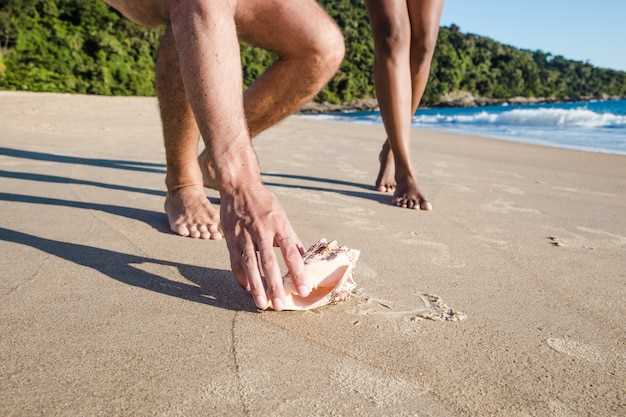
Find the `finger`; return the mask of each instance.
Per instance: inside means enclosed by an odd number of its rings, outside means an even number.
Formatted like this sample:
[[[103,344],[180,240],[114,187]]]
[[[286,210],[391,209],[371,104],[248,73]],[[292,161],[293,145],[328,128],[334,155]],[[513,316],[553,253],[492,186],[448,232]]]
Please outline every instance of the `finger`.
[[[257,307],[263,310],[268,307],[268,301],[257,261],[256,251],[249,235],[247,235],[245,247],[243,251],[242,262],[242,266],[248,282],[249,288],[248,290],[251,294]]]
[[[227,240],[227,245],[229,252],[231,265],[231,269],[236,280],[241,287],[245,289],[249,287],[246,276],[242,267],[242,252],[236,248],[239,246],[230,240]]]
[[[285,305],[285,293],[279,266],[273,251],[272,241],[266,241],[261,241],[258,245],[260,254],[262,268],[265,275],[264,277],[267,285],[268,294],[272,301],[274,310],[281,311]]]
[[[298,241],[297,246],[299,251],[302,256],[306,253],[306,249],[304,245],[301,241]]]
[[[304,264],[301,252],[298,246],[299,241],[296,238],[288,236],[285,237],[277,236],[275,240],[280,249],[291,278],[299,294],[304,297],[308,296],[311,292],[311,288],[310,284],[304,275]]]

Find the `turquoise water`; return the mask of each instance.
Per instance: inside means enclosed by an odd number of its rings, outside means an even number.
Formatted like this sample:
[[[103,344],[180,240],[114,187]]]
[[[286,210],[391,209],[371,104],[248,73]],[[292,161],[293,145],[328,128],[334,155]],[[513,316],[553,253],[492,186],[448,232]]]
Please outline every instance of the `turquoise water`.
[[[474,108],[435,108],[418,110],[413,119],[414,126],[471,134],[475,134],[508,140],[590,151],[620,154],[626,155],[626,100],[599,101],[594,100],[577,102],[521,105],[503,105]],[[311,117],[359,123],[382,123],[379,112],[349,112],[307,116]]]

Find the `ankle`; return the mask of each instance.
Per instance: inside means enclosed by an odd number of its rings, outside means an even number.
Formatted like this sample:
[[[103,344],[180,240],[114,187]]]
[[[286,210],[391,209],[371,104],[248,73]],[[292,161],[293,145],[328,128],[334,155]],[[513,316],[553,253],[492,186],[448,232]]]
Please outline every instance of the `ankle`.
[[[398,161],[396,161],[396,165],[395,178],[398,183],[412,183],[416,182],[416,178],[413,169],[410,165],[408,166],[404,165],[400,167],[398,165]]]
[[[188,166],[179,166],[168,164],[165,182],[168,191],[175,191],[185,187],[196,185],[202,186],[202,175],[197,164],[195,167],[187,165]]]

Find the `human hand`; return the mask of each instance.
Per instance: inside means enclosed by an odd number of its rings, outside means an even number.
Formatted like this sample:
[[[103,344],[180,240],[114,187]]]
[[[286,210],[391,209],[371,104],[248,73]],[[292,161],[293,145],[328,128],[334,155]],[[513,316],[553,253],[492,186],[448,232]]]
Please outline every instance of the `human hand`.
[[[304,264],[302,257],[304,247],[293,230],[283,209],[277,200],[258,179],[238,188],[221,191],[221,221],[230,256],[232,270],[239,284],[251,293],[258,308],[266,309],[271,298],[274,310],[281,310],[285,304],[285,291],[278,261],[272,247],[279,247],[290,275],[299,294],[304,297],[310,294],[311,288],[303,273]]]

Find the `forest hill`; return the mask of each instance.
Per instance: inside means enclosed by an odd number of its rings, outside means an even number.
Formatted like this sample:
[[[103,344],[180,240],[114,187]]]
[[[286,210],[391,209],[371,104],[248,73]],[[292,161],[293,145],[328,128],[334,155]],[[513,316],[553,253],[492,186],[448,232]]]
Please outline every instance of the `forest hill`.
[[[0,89],[111,95],[154,95],[154,62],[160,31],[143,29],[131,23],[100,1],[60,0],[0,0]],[[423,100],[423,105],[479,105],[526,101],[557,101],[595,98],[626,97],[626,72],[596,67],[586,62],[575,61],[541,51],[522,50],[479,35],[463,33],[458,26],[452,25],[441,29],[429,84]],[[349,0],[320,0],[342,29],[346,40],[346,57],[338,73],[315,100],[343,109],[373,103],[374,91],[372,72],[374,58],[372,38],[366,11],[362,3]],[[241,51],[244,81],[247,86],[269,66],[276,57],[269,52],[243,45]]]

